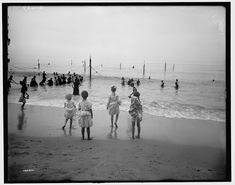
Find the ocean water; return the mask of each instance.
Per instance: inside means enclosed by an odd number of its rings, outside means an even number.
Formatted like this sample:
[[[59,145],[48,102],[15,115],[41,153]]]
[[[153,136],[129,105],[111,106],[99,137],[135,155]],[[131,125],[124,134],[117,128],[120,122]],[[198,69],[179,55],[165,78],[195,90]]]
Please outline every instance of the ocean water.
[[[75,72],[84,75],[84,81],[80,87],[80,92],[86,89],[89,93],[89,100],[93,105],[93,110],[105,110],[109,94],[111,93],[110,88],[113,85],[117,86],[117,93],[120,97],[122,103],[120,107],[121,110],[128,111],[130,104],[130,100],[127,96],[132,92],[132,88],[127,85],[121,86],[121,77],[124,76],[127,80],[131,77],[135,79],[139,78],[141,83],[137,88],[140,93],[140,98],[143,105],[143,109],[146,113],[157,116],[161,116],[171,118],[180,118],[206,120],[210,120],[224,122],[226,119],[226,94],[225,67],[212,65],[176,65],[173,72],[172,65],[167,65],[167,71],[164,73],[164,65],[160,64],[153,64],[155,65],[146,64],[146,73],[143,77],[142,65],[128,66],[121,65],[121,70],[119,64],[115,66],[105,66],[98,65],[92,68],[92,80],[89,82],[88,69],[84,73],[84,68],[80,65],[55,66],[51,65],[41,65],[41,71],[47,71],[47,77],[53,77],[52,73],[55,71],[60,73]],[[67,93],[73,93],[72,85],[67,85],[49,87],[49,86],[34,88],[29,88],[28,93],[31,97],[27,100],[27,104],[57,107],[63,107],[64,98]],[[24,74],[28,76],[28,84],[33,75],[37,75],[36,80],[40,83],[42,76],[37,76],[38,71],[33,67],[24,68],[11,64],[9,67],[9,75],[13,74],[13,79],[17,82],[23,79]],[[12,83],[12,87],[8,96],[8,102],[13,103],[17,103],[20,96],[20,90],[21,86],[16,84]],[[179,78],[179,89],[175,91],[174,84],[176,78]],[[82,100],[80,96],[74,96],[73,98],[76,103]],[[162,90],[160,84],[161,79],[165,81],[165,86]],[[147,78],[151,76],[150,80]],[[215,81],[211,82],[213,78]]]

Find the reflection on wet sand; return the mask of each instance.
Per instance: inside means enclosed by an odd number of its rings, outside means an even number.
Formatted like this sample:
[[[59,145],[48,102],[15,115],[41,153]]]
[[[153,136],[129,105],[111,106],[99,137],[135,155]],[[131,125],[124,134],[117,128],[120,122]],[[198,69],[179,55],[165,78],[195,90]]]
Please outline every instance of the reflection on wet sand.
[[[111,139],[117,139],[118,138],[117,135],[117,128],[115,127],[116,128],[111,127],[110,132],[108,134],[108,138]]]
[[[61,129],[63,130],[64,136],[69,136],[67,135],[72,136],[72,129],[70,127],[68,134],[66,129]]]
[[[25,114],[24,110],[20,110],[22,111],[19,111],[18,120],[18,125],[17,126],[18,130],[22,130],[26,127],[27,119],[25,115]]]

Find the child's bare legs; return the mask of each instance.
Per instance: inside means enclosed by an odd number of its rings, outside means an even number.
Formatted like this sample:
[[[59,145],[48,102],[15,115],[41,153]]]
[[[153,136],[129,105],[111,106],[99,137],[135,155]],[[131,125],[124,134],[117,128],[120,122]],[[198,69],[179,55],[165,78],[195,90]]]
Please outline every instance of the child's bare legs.
[[[116,116],[115,123],[114,123],[116,127],[117,128],[118,128],[117,123],[119,115],[120,114],[116,114]]]
[[[141,121],[137,120],[137,124],[138,134],[136,137],[136,138],[140,138],[140,130],[141,132],[140,122]]]
[[[114,115],[111,115],[111,127],[113,127],[113,121]]]
[[[83,127],[81,128],[82,136],[82,140],[84,140],[85,127]]]
[[[116,133],[117,127],[114,131],[114,138],[117,139],[117,131]]]
[[[67,117],[65,120],[65,123],[63,127],[61,128],[64,130],[66,126],[68,119]]]
[[[90,136],[90,127],[88,127],[86,128],[87,132],[87,138],[88,140],[92,140],[92,138]],[[81,132],[82,130],[82,140],[86,139],[85,138],[85,127],[82,127]]]
[[[72,119],[70,119],[70,130],[72,127]]]
[[[87,127],[87,138],[88,140],[92,140],[92,138],[90,136],[90,127]]]
[[[136,121],[132,120],[132,139],[135,139],[134,135],[135,131],[135,122]]]
[[[22,111],[24,108],[24,106],[26,102],[25,98],[23,101],[23,103],[21,107]]]

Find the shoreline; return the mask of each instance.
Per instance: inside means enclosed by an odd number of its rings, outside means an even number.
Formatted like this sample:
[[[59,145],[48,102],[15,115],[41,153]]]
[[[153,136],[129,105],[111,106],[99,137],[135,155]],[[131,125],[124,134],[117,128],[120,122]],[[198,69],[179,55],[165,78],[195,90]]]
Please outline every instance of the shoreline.
[[[149,113],[144,112],[145,115],[156,117],[163,119],[171,119],[188,120],[194,120],[198,122],[214,122],[216,124],[225,124],[225,121],[227,120],[213,120],[207,119],[209,120],[201,119],[192,119],[181,117],[182,118],[176,117],[172,117],[160,116]],[[26,106],[35,106],[42,107],[63,109],[61,105],[60,107],[55,105],[54,106],[52,105],[38,104],[39,105],[29,103],[27,101]],[[21,104],[23,103],[17,102],[8,102],[8,104],[22,105]],[[106,110],[99,108],[93,110],[97,111],[101,111],[105,112]],[[120,110],[120,112],[125,114],[126,112],[127,114],[127,110]]]
[[[226,127],[225,122],[219,122],[207,120],[191,120],[183,118],[169,118],[154,116],[144,112],[143,116],[143,120],[141,123],[141,137],[145,139],[164,140],[178,144],[201,145],[212,146],[222,148],[226,148]],[[29,105],[24,106],[26,109],[22,112],[20,108],[20,104],[8,103],[8,132],[29,136],[41,136],[45,137],[48,136],[52,137],[69,135],[75,137],[81,137],[80,128],[77,123],[76,118],[73,122],[74,129],[69,132],[69,121],[67,124],[67,128],[64,133],[61,129],[64,123],[64,108]],[[120,111],[118,123],[119,127],[114,134],[115,129],[111,130],[110,123],[110,118],[108,111],[98,110],[93,110],[94,114],[94,124],[91,128],[91,132],[92,136],[98,139],[107,139],[114,136],[116,133],[116,138],[124,140],[129,140],[131,137],[131,121],[128,113],[124,111]]]
[[[52,108],[26,105],[26,110],[23,111],[27,119],[22,119],[22,114],[19,116],[20,109],[20,105],[14,104],[8,104],[8,136],[7,140],[8,144],[8,166],[8,182],[100,182],[131,181],[135,182],[152,181],[211,181],[226,180],[226,149],[224,144],[223,128],[221,124],[217,124],[213,122],[193,122],[189,120],[173,119],[165,119],[152,116],[145,114],[141,132],[141,139],[131,140],[127,132],[128,126],[126,122],[128,115],[122,112],[119,121],[119,127],[116,132],[116,137],[114,132],[110,133],[109,117],[107,111],[94,111],[94,124],[91,128],[91,133],[94,140],[81,140],[80,128],[72,129],[70,134],[67,127],[65,135],[60,127],[60,121],[64,122],[63,112],[63,108]]]
[[[222,148],[226,148],[226,127],[225,122],[219,122],[208,120],[202,120],[179,118],[170,118],[154,116],[144,112],[143,116],[143,120],[141,123],[141,137],[148,139],[155,139],[166,140],[180,144],[208,145]],[[69,131],[68,127],[69,123],[68,121],[66,132],[62,132],[61,128],[64,123],[64,109],[57,107],[51,107],[32,105],[26,105],[23,113],[20,108],[20,104],[8,103],[8,133],[16,133],[31,136],[59,136],[72,134],[72,136],[81,137],[80,128],[77,123],[76,118],[73,122],[74,128],[71,133],[66,133]],[[111,130],[110,123],[110,118],[108,111],[100,110],[93,110],[94,114],[94,124],[91,128],[91,134],[99,139],[107,139],[110,135],[111,131],[113,132],[116,130]],[[120,111],[118,123],[119,127],[116,133],[118,134],[117,138],[126,140],[131,138],[131,121],[128,113],[124,111]],[[41,131],[40,135],[37,131]],[[192,141],[188,140],[189,137]]]

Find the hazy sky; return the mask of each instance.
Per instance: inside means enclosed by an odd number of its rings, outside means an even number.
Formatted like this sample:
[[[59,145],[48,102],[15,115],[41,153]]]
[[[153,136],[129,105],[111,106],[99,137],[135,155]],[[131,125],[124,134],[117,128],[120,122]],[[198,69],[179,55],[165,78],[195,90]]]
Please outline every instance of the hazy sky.
[[[225,8],[217,6],[205,7],[188,6],[183,7],[169,6],[165,7],[147,6],[136,7],[130,6],[110,6],[106,7],[98,6],[87,6],[80,7],[76,6],[58,7],[60,6],[50,7],[45,6],[39,7],[22,7],[9,7],[9,34],[11,41],[9,48],[9,55],[12,63],[26,62],[29,63],[37,62],[38,57],[43,62],[48,62],[59,63],[66,62],[71,60],[79,62],[92,56],[93,62],[98,64],[113,63],[141,63],[145,60],[147,62],[162,62],[165,60],[171,63],[188,63],[225,64]]]

